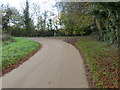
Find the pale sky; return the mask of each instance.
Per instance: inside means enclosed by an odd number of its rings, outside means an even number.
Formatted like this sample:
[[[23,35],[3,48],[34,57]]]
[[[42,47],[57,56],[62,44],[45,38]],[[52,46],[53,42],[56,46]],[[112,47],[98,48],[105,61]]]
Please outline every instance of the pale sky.
[[[120,1],[120,0],[27,0],[30,2],[30,6],[32,3],[36,3],[40,5],[42,10],[45,10],[54,11],[52,7],[52,4],[53,6],[56,2],[54,1],[65,1],[69,2],[72,1],[76,2],[87,1],[115,1],[113,2],[118,1]],[[14,6],[15,7],[19,10],[21,10],[24,6],[25,8],[25,4],[26,0],[0,0],[0,4],[9,4],[10,6]],[[55,9],[55,11],[56,11],[56,10]]]
[[[28,0],[29,2],[30,7],[31,9],[32,8],[32,4],[35,3],[39,5],[41,9],[40,8],[41,12],[44,12],[46,9],[46,11],[50,11],[56,14],[57,14],[57,10],[54,6],[53,8],[54,4],[55,6],[56,0]],[[24,7],[25,9],[25,4],[26,0],[0,0],[0,6],[2,4],[6,4],[4,5],[8,4],[12,7],[14,7],[18,10],[22,11],[23,9]],[[31,14],[33,12],[30,8],[30,10]],[[35,19],[35,18],[34,17],[34,19]]]
[[[32,3],[36,3],[39,4],[42,8],[43,9],[50,10],[52,6],[53,5],[54,5],[56,0],[27,0],[30,2],[30,6]],[[0,4],[10,4],[8,5],[13,6],[20,10],[23,6],[24,7],[26,0],[0,0]]]
[[[30,12],[32,12],[34,11],[31,11],[31,8],[34,6],[31,4],[35,3],[39,5],[41,9],[40,8],[41,12],[44,12],[46,9],[46,11],[50,11],[56,14],[57,14],[57,10],[54,6],[53,8],[54,4],[55,6],[56,0],[28,0],[29,2],[30,7]],[[24,7],[25,9],[25,4],[26,0],[0,0],[0,6],[2,4],[6,4],[4,5],[8,4],[12,7],[14,7],[18,10],[22,11],[23,9]]]

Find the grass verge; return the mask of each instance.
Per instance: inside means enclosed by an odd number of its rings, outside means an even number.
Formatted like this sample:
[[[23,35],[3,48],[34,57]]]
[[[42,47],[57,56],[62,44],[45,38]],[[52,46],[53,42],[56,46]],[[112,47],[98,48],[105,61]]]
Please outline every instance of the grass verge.
[[[0,70],[3,70],[7,67],[18,62],[19,60],[26,56],[31,52],[37,49],[38,47],[39,49],[39,44],[31,40],[26,39],[22,38],[15,38],[14,42],[12,42],[8,44],[3,44],[2,47],[2,61],[1,59],[2,67],[1,66]]]
[[[118,62],[119,60],[118,55],[118,51],[117,49],[110,46],[105,43],[97,41],[91,37],[80,37],[75,45],[76,45],[76,46],[81,52],[84,55],[85,59],[85,60],[89,68],[91,73],[92,73],[93,82],[95,86],[93,87],[102,88],[118,88],[118,77],[119,79],[118,72],[119,65]]]

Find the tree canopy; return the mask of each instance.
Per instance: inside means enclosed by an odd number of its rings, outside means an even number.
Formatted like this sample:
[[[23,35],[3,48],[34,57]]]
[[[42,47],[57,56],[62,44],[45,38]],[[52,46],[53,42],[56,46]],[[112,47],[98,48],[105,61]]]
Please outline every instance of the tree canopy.
[[[26,1],[25,7],[22,13],[22,14],[15,8],[8,5],[1,5],[2,17],[2,25],[3,31],[10,34],[14,36],[56,36],[54,35],[61,36],[74,36],[93,35],[97,40],[108,42],[109,44],[119,46],[120,40],[119,42],[120,34],[120,2],[58,2],[56,3],[56,7],[58,10],[58,14],[55,15],[55,14],[49,11],[47,11],[41,12],[41,7],[37,4],[34,3],[32,9],[33,9],[33,13],[31,13],[29,12],[29,8],[30,6],[28,1]],[[32,15],[36,15],[36,21],[30,16],[34,16]],[[56,18],[57,16],[57,20]]]

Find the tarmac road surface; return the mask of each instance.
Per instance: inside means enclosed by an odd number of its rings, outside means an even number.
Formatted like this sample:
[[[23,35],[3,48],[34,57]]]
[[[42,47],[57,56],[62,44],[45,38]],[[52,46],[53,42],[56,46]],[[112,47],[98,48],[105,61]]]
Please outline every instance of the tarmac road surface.
[[[80,55],[78,50],[73,46],[61,40],[52,39],[44,38],[29,38],[42,44],[42,48],[33,56],[28,60],[21,65],[20,66],[9,73],[2,77],[1,76],[2,82],[2,87],[5,88],[88,88],[88,83],[85,75],[85,71],[81,55]]]

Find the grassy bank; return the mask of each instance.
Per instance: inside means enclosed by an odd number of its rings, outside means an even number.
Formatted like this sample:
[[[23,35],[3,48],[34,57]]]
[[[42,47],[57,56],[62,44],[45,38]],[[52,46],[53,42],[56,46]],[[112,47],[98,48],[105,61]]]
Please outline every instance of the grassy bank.
[[[84,56],[86,60],[87,65],[89,66],[90,72],[92,72],[93,81],[95,85],[95,87],[102,88],[117,88],[118,86],[118,53],[117,49],[110,46],[105,43],[96,41],[96,40],[90,37],[80,37],[77,43],[76,42],[76,46],[79,50],[80,49],[81,52]]]
[[[11,42],[8,44],[7,44],[3,42],[2,49],[2,58],[1,63],[2,61],[2,67],[0,69],[2,69],[2,70],[6,67],[12,64],[14,64],[19,60],[23,58],[23,57],[27,55],[31,52],[39,47],[39,44],[31,40],[29,40],[22,38],[15,38],[13,42]]]

